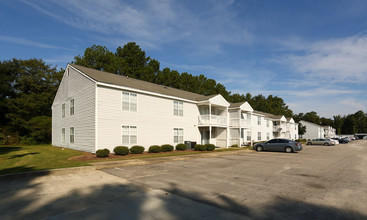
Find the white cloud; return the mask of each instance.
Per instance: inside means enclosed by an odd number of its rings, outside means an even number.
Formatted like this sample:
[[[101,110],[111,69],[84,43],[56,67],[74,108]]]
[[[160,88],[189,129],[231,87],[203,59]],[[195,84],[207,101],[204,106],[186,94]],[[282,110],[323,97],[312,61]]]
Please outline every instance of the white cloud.
[[[152,44],[165,44],[171,42],[181,42],[182,45],[200,55],[211,55],[222,52],[222,44],[245,44],[253,41],[254,38],[242,24],[236,18],[236,13],[234,9],[233,2],[201,2],[206,10],[198,11],[194,4],[185,3],[178,1],[163,0],[159,1],[148,0],[136,2],[124,2],[115,0],[95,1],[97,0],[82,1],[66,0],[64,1],[37,1],[37,3],[29,1],[24,1],[24,3],[33,8],[46,15],[79,29],[90,31],[106,36],[110,36],[111,34],[120,35],[125,39],[131,39],[137,42],[149,42]]]
[[[293,53],[273,60],[277,62],[290,67],[297,74],[301,74],[305,80],[309,80],[318,83],[367,83],[367,36],[363,35],[358,35],[351,37],[317,42],[309,44],[302,42],[299,40],[291,40],[289,44],[289,48],[294,49]]]
[[[0,35],[0,41],[3,41],[9,43],[17,44],[34,47],[50,49],[60,49],[60,47],[55,46],[42,43],[36,42],[37,41],[33,41],[26,39],[17,37],[9,36]]]

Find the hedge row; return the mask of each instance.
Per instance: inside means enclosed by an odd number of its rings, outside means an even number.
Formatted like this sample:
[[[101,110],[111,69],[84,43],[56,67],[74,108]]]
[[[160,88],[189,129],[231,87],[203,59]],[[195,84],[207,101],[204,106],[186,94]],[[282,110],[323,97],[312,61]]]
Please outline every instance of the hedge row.
[[[128,155],[129,153],[134,154],[141,154],[144,152],[145,148],[141,146],[137,145],[134,145],[136,146],[132,146],[129,150],[129,148],[125,146],[118,146],[114,148],[114,153],[117,155]],[[169,152],[174,150],[174,146],[167,144],[165,144],[161,146],[157,145],[153,145],[149,147],[148,152],[150,153]],[[194,149],[198,151],[214,151],[215,147],[215,145],[211,144],[207,144],[203,145],[195,145]],[[108,157],[110,152],[108,149],[100,149],[102,150],[97,150],[96,153],[97,157]],[[178,151],[182,151],[186,150],[186,145],[184,144],[177,144],[175,148]]]

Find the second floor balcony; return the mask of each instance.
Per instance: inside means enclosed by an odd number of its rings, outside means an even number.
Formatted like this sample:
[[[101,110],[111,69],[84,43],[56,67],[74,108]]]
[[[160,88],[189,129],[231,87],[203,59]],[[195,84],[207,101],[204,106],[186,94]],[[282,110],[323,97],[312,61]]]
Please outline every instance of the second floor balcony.
[[[227,126],[227,117],[218,115],[212,115],[207,114],[203,115],[200,115],[198,119],[198,124],[201,125],[214,125]]]
[[[251,120],[247,119],[232,118],[229,122],[230,122],[230,126],[235,127],[250,127],[251,125]]]

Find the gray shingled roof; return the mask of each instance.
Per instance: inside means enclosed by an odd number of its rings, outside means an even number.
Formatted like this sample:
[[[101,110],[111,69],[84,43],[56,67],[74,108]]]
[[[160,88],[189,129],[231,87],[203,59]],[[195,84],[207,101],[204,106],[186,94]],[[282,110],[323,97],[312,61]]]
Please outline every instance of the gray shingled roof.
[[[144,81],[128,77],[106,72],[93,69],[73,64],[68,64],[79,70],[91,78],[98,82],[127,87],[138,89],[170,96],[177,97],[189,100],[196,101],[202,101],[207,100],[217,95],[206,96],[173,88]]]
[[[246,102],[247,101],[243,102],[231,103],[230,104],[230,108],[240,107],[240,106]]]
[[[268,113],[263,112],[255,110],[252,112],[259,114],[265,115],[267,118],[276,119],[281,119],[282,115],[275,115]]]

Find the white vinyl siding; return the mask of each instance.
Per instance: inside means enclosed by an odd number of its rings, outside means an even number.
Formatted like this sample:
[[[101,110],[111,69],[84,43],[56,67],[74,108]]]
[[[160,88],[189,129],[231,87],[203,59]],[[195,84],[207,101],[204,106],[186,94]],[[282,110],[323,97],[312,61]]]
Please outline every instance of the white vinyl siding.
[[[183,102],[175,101],[174,102],[174,115],[177,116],[183,116]]]
[[[261,141],[261,132],[258,132],[258,141]]]
[[[52,106],[52,145],[56,146],[69,148],[82,151],[91,152],[95,152],[96,137],[95,130],[96,125],[95,122],[96,116],[95,112],[96,91],[95,93],[96,86],[94,82],[73,69],[68,67],[58,89],[57,93]],[[69,104],[71,99],[74,99],[74,115],[71,117],[69,112],[70,108]],[[70,132],[69,134],[70,127],[74,127],[74,143],[70,143]],[[62,142],[61,136],[62,128],[65,128],[65,142]],[[63,104],[65,104],[65,118],[62,118],[62,114]],[[120,142],[120,135],[117,136]],[[69,72],[69,77],[67,77],[67,72]],[[116,130],[120,132],[120,128]],[[119,100],[122,97],[118,96]],[[121,106],[120,102],[117,103]]]
[[[183,143],[183,129],[181,128],[174,128],[174,143]]]
[[[74,99],[71,99],[70,102],[70,115],[74,115]]]
[[[61,134],[62,132],[61,137],[61,142],[64,143],[65,143],[65,128],[62,128],[62,130]]]
[[[137,144],[137,126],[124,126],[126,125],[122,126],[122,144],[126,144],[128,145],[133,144]]]
[[[65,103],[63,103],[62,106],[62,118],[65,118]]]
[[[122,92],[122,110],[126,111],[130,111],[135,112],[137,111],[137,95],[136,93]]]
[[[74,143],[75,139],[74,127],[70,127],[70,143]]]

